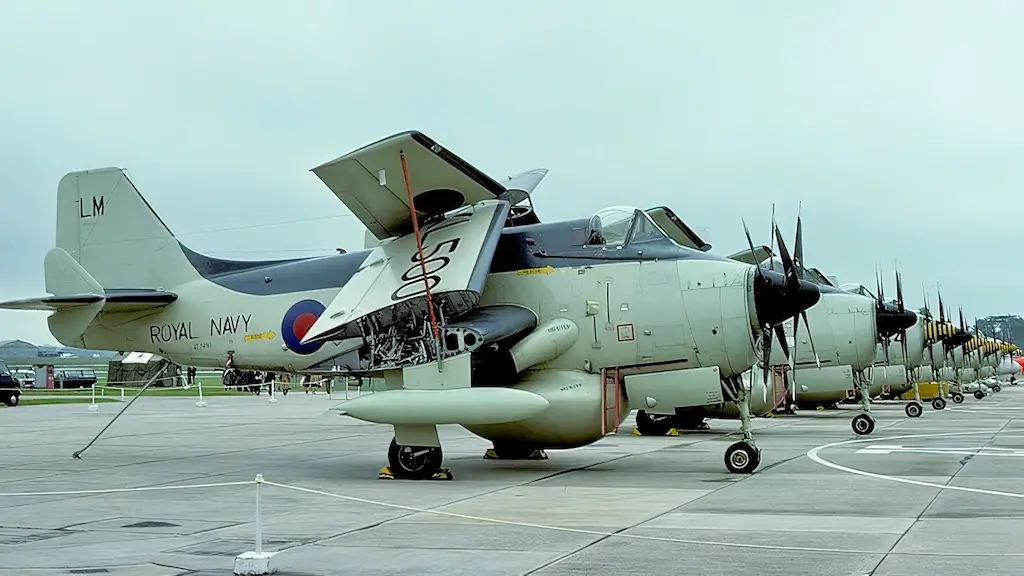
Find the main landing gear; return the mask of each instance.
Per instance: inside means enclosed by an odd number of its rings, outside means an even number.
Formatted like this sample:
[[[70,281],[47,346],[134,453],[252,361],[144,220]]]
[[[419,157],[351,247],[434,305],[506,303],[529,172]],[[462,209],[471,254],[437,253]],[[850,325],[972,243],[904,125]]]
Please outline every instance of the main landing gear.
[[[761,451],[755,444],[752,433],[749,403],[749,392],[743,384],[741,376],[737,375],[723,379],[722,387],[728,398],[732,399],[738,409],[741,422],[741,429],[744,439],[733,444],[726,450],[724,457],[726,468],[732,473],[750,474],[760,465]]]
[[[702,416],[695,414],[684,414],[666,415],[652,414],[640,409],[637,413],[635,421],[636,428],[635,433],[642,436],[677,436],[681,430],[705,431],[711,429]]]
[[[387,479],[407,479],[414,480],[437,479],[452,479],[451,473],[442,467],[443,452],[441,447],[399,445],[396,440],[392,439],[388,452],[389,466],[382,470],[378,478]]]
[[[854,383],[861,400],[861,406],[864,412],[854,417],[851,423],[853,431],[858,435],[867,435],[873,433],[875,426],[875,420],[870,411],[869,383],[863,371],[855,371],[853,374]],[[914,404],[908,404],[907,408],[909,416],[910,407]]]
[[[964,399],[964,395],[962,393],[958,392],[953,392],[950,396],[952,401],[956,404],[960,404],[963,403]]]

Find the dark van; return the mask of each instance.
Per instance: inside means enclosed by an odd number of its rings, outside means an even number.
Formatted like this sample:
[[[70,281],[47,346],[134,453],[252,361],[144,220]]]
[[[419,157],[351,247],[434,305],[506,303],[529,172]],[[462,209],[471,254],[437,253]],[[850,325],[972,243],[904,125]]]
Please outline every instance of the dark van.
[[[15,378],[4,361],[0,360],[0,400],[6,405],[10,407],[17,406],[20,400],[21,390],[20,382]]]

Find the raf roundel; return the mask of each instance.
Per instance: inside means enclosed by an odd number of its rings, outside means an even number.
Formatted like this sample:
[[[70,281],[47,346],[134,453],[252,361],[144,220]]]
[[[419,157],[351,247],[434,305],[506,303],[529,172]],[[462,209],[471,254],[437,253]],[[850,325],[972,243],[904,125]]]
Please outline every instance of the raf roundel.
[[[281,334],[284,342],[288,349],[298,354],[305,355],[313,354],[322,347],[323,342],[312,343],[303,345],[301,341],[319,317],[325,310],[325,306],[316,300],[302,300],[291,306],[285,314],[282,321]]]

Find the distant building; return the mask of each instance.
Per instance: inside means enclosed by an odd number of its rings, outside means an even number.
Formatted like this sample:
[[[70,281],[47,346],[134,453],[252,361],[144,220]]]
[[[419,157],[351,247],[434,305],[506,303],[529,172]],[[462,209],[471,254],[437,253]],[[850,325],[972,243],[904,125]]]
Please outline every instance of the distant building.
[[[114,355],[114,352],[106,351],[97,351],[55,346],[38,346],[24,340],[2,340],[0,344],[0,359],[16,363],[29,364],[38,358],[47,358],[48,363],[54,361],[49,359],[72,359],[76,358],[87,359],[100,359],[101,362]]]

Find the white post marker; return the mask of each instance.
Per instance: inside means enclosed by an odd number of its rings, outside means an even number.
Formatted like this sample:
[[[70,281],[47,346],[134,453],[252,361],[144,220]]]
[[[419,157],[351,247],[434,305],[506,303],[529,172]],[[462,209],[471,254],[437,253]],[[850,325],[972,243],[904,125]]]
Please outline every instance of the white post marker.
[[[96,386],[94,382],[91,387],[91,403],[88,408],[89,411],[98,411],[98,406],[96,402]]]
[[[201,380],[197,380],[197,386],[199,394],[199,399],[195,406],[199,407],[206,407],[207,403],[203,400],[202,385]]]
[[[120,392],[120,402],[124,402],[124,388],[122,387],[119,388]]]
[[[246,552],[236,557],[234,565],[234,574],[242,576],[260,576],[271,574],[276,571],[271,565],[271,559],[275,552],[263,552],[262,545],[262,526],[260,504],[260,498],[263,481],[262,474],[257,474],[255,479],[256,487],[255,545],[255,550],[251,552]]]
[[[270,382],[269,387],[270,398],[269,401],[271,403],[277,403],[278,399],[277,401],[275,393],[276,378]]]

